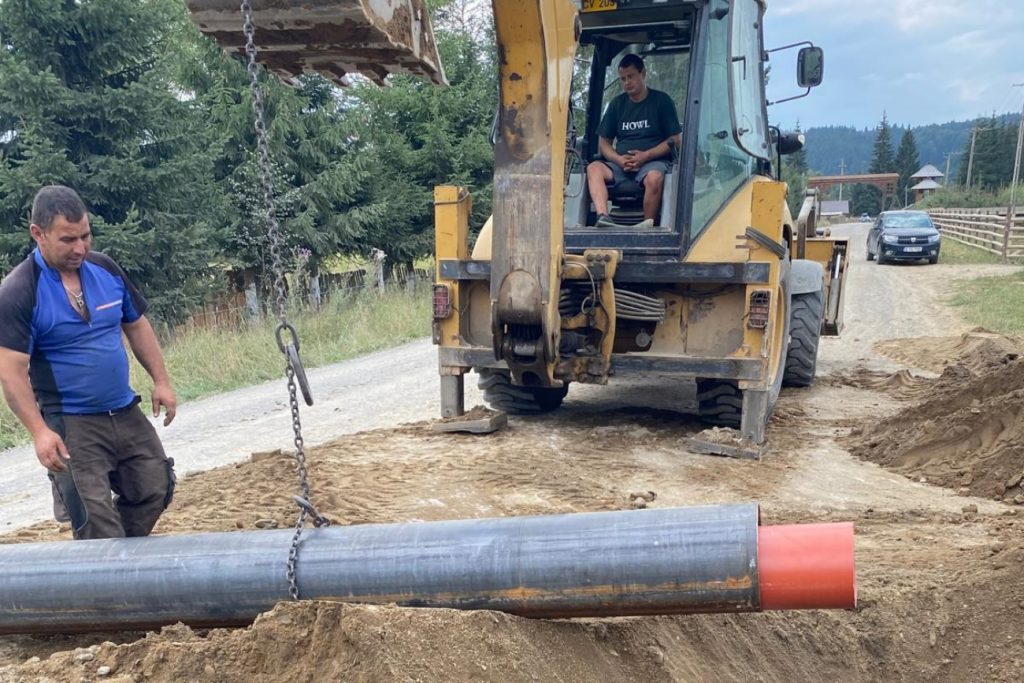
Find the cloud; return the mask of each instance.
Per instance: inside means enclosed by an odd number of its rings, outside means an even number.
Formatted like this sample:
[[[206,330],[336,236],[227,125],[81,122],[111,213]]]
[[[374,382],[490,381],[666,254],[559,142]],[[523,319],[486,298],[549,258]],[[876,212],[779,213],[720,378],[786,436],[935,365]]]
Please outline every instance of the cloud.
[[[861,0],[854,2],[847,0],[778,0],[769,4],[768,17],[808,16],[817,22],[837,26],[859,27],[865,25],[877,27],[893,26],[903,33],[917,33],[922,31],[938,29],[961,30],[966,26],[979,27],[1008,22],[1021,24],[1020,12],[1011,10],[1003,0],[979,0],[972,2],[960,0]]]
[[[990,84],[980,82],[976,79],[970,78],[956,78],[948,81],[942,86],[944,90],[952,91],[955,97],[961,102],[965,104],[982,104],[985,95],[990,89]]]
[[[912,125],[972,117],[978,114],[1019,109],[1021,88],[1013,98],[1006,95],[1011,83],[1020,82],[1024,61],[1024,15],[1018,2],[999,0],[855,0],[770,0],[766,22],[766,41],[770,46],[809,39],[826,48],[826,83],[806,99],[795,103],[785,115],[803,120],[808,126],[826,123],[872,126],[886,109],[892,118]]]
[[[1007,53],[1008,46],[1004,38],[992,35],[991,29],[975,29],[952,35],[934,46],[931,51],[937,57],[945,57],[956,56],[969,59],[972,64],[977,65],[982,60],[991,59],[995,60],[1003,58]]]

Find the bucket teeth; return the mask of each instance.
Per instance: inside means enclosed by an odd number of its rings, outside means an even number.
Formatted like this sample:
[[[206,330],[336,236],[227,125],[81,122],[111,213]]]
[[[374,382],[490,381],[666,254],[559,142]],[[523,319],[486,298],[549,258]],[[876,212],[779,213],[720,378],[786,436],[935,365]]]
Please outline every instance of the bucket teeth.
[[[305,72],[318,71],[340,85],[348,85],[347,74],[360,73],[380,85],[389,73],[405,73],[422,77],[440,85],[447,84],[434,39],[425,0],[251,0],[252,14],[259,62],[283,78],[292,79]],[[242,15],[237,0],[186,0],[192,20],[203,33],[213,38],[228,52],[244,53],[245,39],[242,28]]]

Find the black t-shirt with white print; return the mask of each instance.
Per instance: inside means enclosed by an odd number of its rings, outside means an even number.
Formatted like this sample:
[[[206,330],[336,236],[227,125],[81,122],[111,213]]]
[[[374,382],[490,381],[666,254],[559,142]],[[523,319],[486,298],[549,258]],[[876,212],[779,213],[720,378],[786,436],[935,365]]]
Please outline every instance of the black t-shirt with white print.
[[[615,141],[615,149],[620,154],[625,154],[632,150],[648,150],[670,137],[679,133],[681,128],[675,106],[669,95],[659,90],[649,89],[647,95],[641,102],[633,102],[625,92],[616,96],[610,103],[600,124],[599,133],[601,137]]]

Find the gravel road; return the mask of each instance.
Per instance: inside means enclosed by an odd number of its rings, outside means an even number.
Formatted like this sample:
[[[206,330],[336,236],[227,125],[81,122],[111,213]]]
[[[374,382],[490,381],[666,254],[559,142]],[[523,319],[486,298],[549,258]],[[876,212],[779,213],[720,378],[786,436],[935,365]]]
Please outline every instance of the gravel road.
[[[342,363],[309,370],[308,375],[316,403],[312,408],[301,404],[304,439],[311,445],[337,436],[437,416],[439,412],[435,348],[425,339]],[[287,389],[283,379],[204,398],[181,405],[173,425],[164,428],[161,421],[154,421],[168,454],[176,460],[179,475],[209,469],[246,459],[252,452],[293,447]],[[0,531],[8,531],[46,519],[52,510],[48,481],[30,445],[0,452]],[[471,405],[480,399],[473,382],[467,382],[467,402]]]

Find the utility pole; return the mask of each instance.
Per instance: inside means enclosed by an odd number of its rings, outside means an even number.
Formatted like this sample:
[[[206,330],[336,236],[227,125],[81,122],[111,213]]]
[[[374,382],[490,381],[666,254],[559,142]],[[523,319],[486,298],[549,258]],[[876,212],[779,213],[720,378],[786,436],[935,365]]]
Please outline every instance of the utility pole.
[[[840,164],[840,175],[841,177],[845,175],[845,159],[841,157]],[[838,198],[841,202],[843,198],[843,185],[842,181],[839,185],[839,196]]]
[[[1003,254],[1004,258],[1007,256],[1009,239],[1015,216],[1016,210],[1016,189],[1019,181],[1022,149],[1024,146],[1024,105],[1022,105],[1021,119],[1019,125],[1018,136],[1015,155],[1015,160],[1010,191],[1010,199],[1004,236],[1004,250]],[[1024,87],[1024,83],[1016,83],[1012,87]]]
[[[978,130],[976,126],[972,130],[968,166],[966,176],[965,188],[968,189],[971,187],[971,182],[976,138]]]
[[[956,154],[962,153],[960,152],[948,152],[944,155],[946,156],[945,173],[945,178],[947,183],[949,182],[950,166],[951,157]]]

